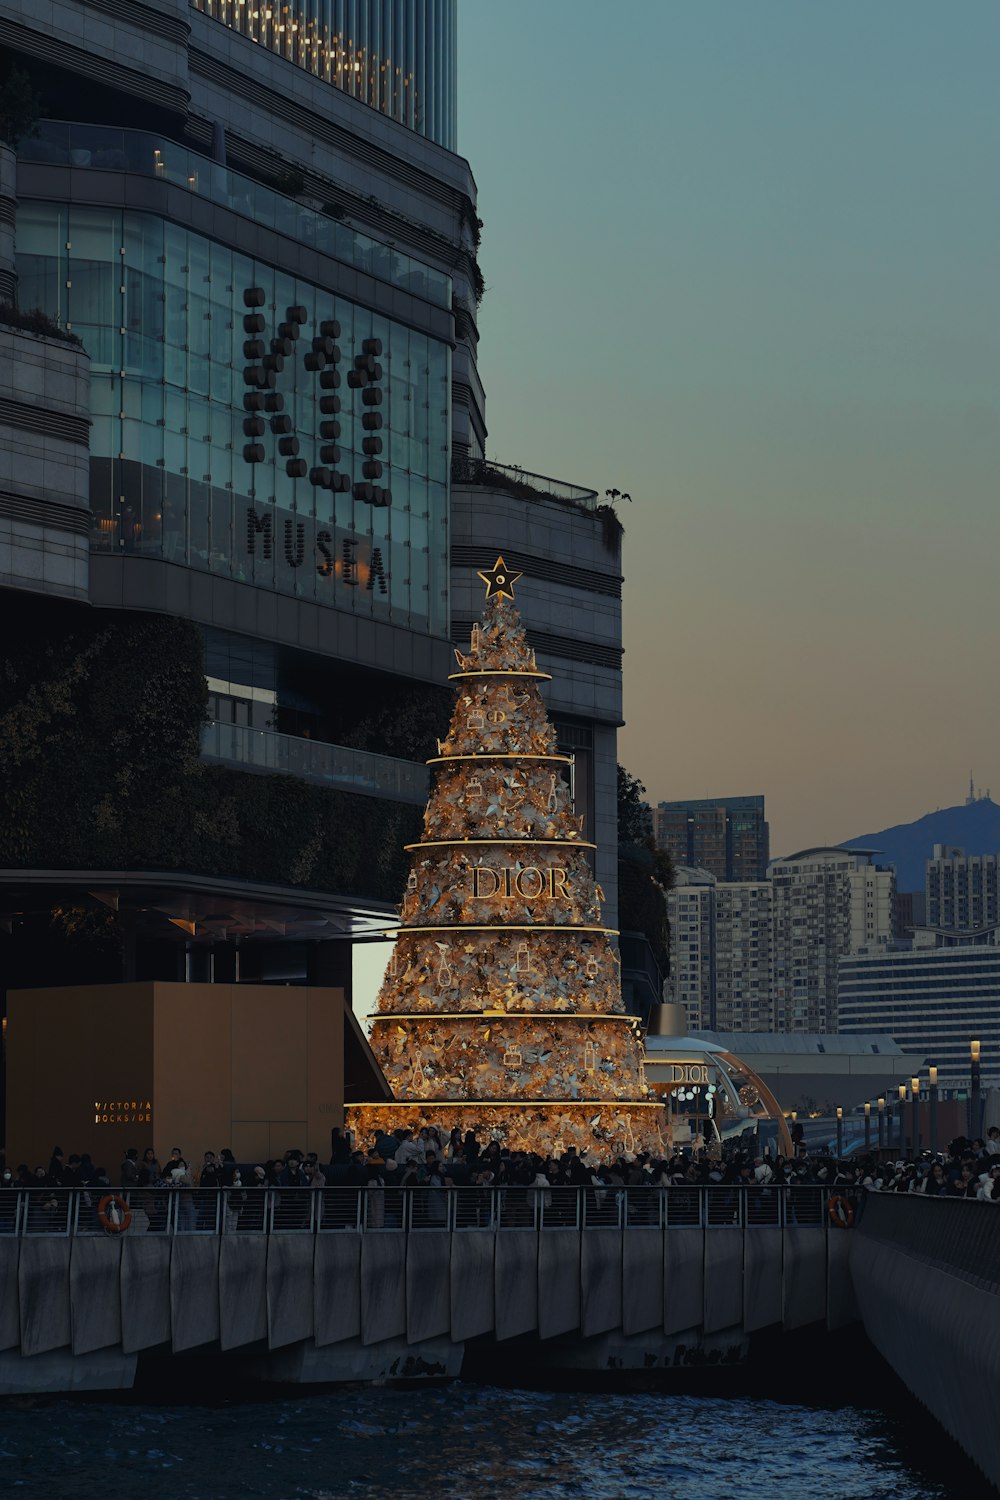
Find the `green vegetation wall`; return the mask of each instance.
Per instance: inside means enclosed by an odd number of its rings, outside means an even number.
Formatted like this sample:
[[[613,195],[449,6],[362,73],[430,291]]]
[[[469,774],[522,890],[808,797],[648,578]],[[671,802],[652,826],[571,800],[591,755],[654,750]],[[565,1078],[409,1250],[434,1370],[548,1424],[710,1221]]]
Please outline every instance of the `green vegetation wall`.
[[[643,801],[645,786],[619,763],[617,769],[619,926],[624,931],[638,931],[645,934],[662,974],[666,977],[670,964],[670,933],[665,893],[673,886],[674,874],[669,854],[657,848],[650,832],[649,808]]]
[[[292,777],[257,775],[201,764],[197,756],[206,700],[201,638],[195,625],[159,616],[106,614],[78,609],[34,611],[25,603],[16,621],[8,620],[0,670],[0,868],[176,870],[308,888],[395,902],[407,879],[403,844],[419,837],[420,808],[313,786]]]

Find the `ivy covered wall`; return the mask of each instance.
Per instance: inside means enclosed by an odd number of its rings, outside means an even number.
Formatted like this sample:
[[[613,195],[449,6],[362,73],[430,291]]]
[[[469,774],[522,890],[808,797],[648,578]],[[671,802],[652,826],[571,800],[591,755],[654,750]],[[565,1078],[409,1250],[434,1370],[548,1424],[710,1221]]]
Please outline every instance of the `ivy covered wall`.
[[[201,638],[195,625],[168,617],[53,607],[35,611],[27,602],[6,617],[0,669],[0,868],[171,870],[307,888],[389,902],[397,901],[407,878],[403,844],[419,837],[420,808],[320,787],[286,776],[261,776],[200,763],[198,742],[207,704]]]

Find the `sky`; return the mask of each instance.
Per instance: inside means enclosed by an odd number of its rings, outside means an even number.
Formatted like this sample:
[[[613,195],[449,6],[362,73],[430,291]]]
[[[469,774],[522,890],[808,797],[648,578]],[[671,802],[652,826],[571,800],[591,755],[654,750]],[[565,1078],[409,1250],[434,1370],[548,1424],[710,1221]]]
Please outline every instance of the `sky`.
[[[1000,477],[1000,89],[1000,5],[992,0],[534,0],[459,0],[459,148],[476,176],[483,227],[480,368],[487,394],[488,456],[600,490],[623,489],[625,720],[618,755],[653,800],[765,793],[774,855],[858,836],[964,800],[969,776],[1000,789],[997,488]]]

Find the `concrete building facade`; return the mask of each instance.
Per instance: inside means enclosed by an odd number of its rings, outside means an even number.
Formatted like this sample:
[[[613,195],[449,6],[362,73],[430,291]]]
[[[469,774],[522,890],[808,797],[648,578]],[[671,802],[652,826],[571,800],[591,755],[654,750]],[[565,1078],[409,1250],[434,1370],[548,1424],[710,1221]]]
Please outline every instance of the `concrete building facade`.
[[[830,1032],[836,1019],[838,957],[862,948],[884,949],[893,939],[894,879],[892,872],[876,866],[869,852],[814,848],[772,863],[765,881],[719,882],[710,871],[681,866],[667,901],[672,933],[671,994],[686,1008],[691,1028],[744,1032]]]
[[[682,866],[675,871],[675,885],[668,895],[668,913],[671,926],[671,998],[684,1006],[691,1030],[766,1031],[773,1029],[773,949],[772,890],[769,882],[720,883],[707,871]]]
[[[683,1006],[689,1030],[710,1029],[714,1026],[715,992],[715,878],[709,871],[681,865],[675,867],[675,884],[666,896],[671,938],[669,987],[671,1000]]]
[[[946,1091],[966,1091],[970,1086],[970,1041],[979,1040],[982,1050],[982,1078],[985,1085],[1000,1085],[1000,946],[985,944],[962,946],[926,946],[916,943],[911,948],[892,947],[845,954],[839,958],[838,1029],[843,1032],[876,1031],[887,1033],[908,1053],[923,1053],[928,1063],[939,1067],[939,1086]]]
[[[1000,886],[998,882],[1000,854],[968,855],[961,848],[936,844],[925,868],[925,923],[929,926],[969,932],[997,925],[1000,921]]]
[[[769,872],[773,893],[774,993],[774,1029],[780,1031],[826,1032],[837,1030],[838,959],[861,948],[884,949],[893,939],[894,873],[875,864],[873,851],[822,848],[806,849],[772,863]],[[873,1030],[888,1029],[872,1025],[862,1029]]]
[[[769,1031],[774,1028],[772,884],[768,881],[717,884],[715,896],[715,1028],[724,1032]]]

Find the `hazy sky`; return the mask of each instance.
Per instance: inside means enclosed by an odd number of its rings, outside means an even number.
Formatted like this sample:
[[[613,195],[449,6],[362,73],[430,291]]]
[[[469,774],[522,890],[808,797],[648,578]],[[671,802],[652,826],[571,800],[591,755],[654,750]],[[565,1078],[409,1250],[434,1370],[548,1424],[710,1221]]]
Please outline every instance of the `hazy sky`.
[[[653,799],[766,793],[774,853],[861,834],[963,799],[970,769],[1000,792],[998,523],[1000,320],[1000,3],[985,0],[460,0],[460,147],[478,179],[487,295],[479,321],[491,456],[602,490],[613,483],[634,496],[624,508],[625,715],[619,755]]]

